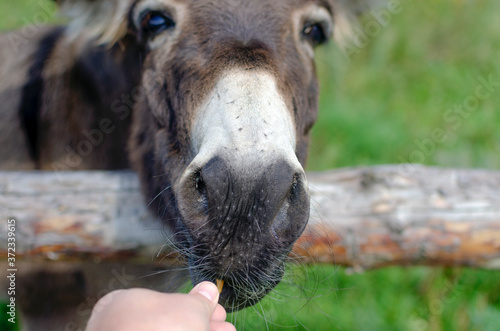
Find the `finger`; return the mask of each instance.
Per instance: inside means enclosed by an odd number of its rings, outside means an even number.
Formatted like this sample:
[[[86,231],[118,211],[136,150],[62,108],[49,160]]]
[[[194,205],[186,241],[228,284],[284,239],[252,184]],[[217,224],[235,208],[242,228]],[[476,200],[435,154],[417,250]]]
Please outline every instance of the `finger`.
[[[219,304],[216,307],[211,319],[211,321],[218,322],[223,322],[226,320],[227,316],[227,314],[224,308]]]
[[[210,324],[210,331],[236,331],[236,330],[235,326],[228,322],[213,322],[211,323]]]
[[[189,295],[195,295],[203,299],[204,304],[207,307],[208,317],[210,319],[216,309],[219,297],[219,293],[216,285],[210,282],[205,281],[205,282],[200,283],[193,288],[189,293]]]
[[[117,290],[107,294],[98,300],[98,301],[93,308],[91,315],[87,323],[87,330],[93,330],[94,326],[99,323],[99,321],[102,317],[103,311],[111,305],[113,299],[122,295],[126,293],[125,290]]]

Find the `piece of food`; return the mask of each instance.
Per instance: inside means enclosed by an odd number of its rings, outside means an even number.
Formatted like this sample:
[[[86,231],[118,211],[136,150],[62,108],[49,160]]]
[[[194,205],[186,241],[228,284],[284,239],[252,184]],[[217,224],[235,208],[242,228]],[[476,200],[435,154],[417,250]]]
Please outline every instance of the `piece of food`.
[[[223,288],[224,282],[223,280],[217,279],[216,281],[216,285],[218,289],[220,295],[220,292],[221,294]]]

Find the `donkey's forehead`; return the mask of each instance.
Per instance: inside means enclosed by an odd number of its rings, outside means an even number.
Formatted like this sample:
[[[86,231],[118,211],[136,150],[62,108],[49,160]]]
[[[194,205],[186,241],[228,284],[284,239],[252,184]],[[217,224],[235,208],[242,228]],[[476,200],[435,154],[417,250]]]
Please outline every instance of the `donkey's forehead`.
[[[184,3],[188,3],[193,10],[194,14],[206,15],[207,13],[216,14],[220,13],[224,16],[218,18],[228,18],[235,17],[249,21],[253,18],[258,20],[262,18],[267,18],[271,20],[289,17],[290,11],[300,8],[309,4],[315,4],[319,6],[323,6],[330,8],[327,1],[315,0],[254,0],[250,1],[246,0],[213,0],[209,1],[189,0]],[[171,0],[158,0],[167,3]]]
[[[308,4],[314,4],[328,8],[331,8],[331,0],[254,0],[248,1],[250,0],[137,0],[131,2],[136,5],[140,3],[152,5],[165,5],[167,6],[184,4],[193,10],[201,10],[208,11],[224,9],[229,12],[236,13],[249,9],[251,11],[260,11],[260,9],[275,9],[290,10]]]

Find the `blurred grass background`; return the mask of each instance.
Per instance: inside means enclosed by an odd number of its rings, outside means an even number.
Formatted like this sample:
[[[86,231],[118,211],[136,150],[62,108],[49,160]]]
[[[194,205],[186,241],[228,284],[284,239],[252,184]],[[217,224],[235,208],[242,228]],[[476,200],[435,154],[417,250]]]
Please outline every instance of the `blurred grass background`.
[[[350,46],[348,57],[333,43],[317,51],[317,65],[322,88],[319,120],[313,131],[308,170],[322,170],[338,167],[398,163],[412,161],[448,167],[474,167],[500,169],[500,86],[471,111],[452,120],[445,114],[456,105],[464,104],[480,84],[478,77],[500,82],[500,2],[496,0],[436,0],[420,1],[400,0],[402,12],[381,23],[370,13],[364,16],[360,31],[368,31],[373,37],[364,38],[362,47]],[[299,266],[290,266],[284,282],[259,305],[228,317],[242,330],[500,330],[500,272],[461,268],[400,267],[357,273],[335,266]],[[1,0],[0,29],[9,29],[31,22],[45,0],[27,0],[9,1]],[[447,138],[426,151],[417,142],[431,138],[434,129],[444,129]],[[1,330],[9,330],[1,324]]]

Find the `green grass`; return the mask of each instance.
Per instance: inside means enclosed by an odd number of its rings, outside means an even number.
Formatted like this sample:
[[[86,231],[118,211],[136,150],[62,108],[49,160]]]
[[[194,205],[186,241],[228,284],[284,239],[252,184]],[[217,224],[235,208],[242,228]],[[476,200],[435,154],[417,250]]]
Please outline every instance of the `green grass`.
[[[453,123],[444,116],[455,104],[463,104],[469,96],[473,96],[480,83],[477,78],[491,76],[500,83],[500,2],[496,0],[444,0],[416,1],[402,0],[403,12],[391,17],[391,22],[363,48],[347,60],[334,43],[318,52],[317,62],[322,89],[319,120],[313,131],[308,169],[319,170],[347,166],[399,163],[412,157],[426,164],[454,167],[500,168],[500,86],[466,116],[458,116]],[[292,267],[284,283],[258,306],[229,316],[241,330],[348,330],[500,330],[500,272],[470,269],[415,268],[387,268],[354,275],[345,269],[328,266],[298,267]],[[22,25],[23,21],[16,18],[25,17],[30,21],[39,8],[36,0],[2,2],[0,28],[4,29]],[[446,131],[446,137],[425,154],[416,142],[431,139],[436,128]],[[370,24],[374,17],[366,15],[363,24]]]
[[[16,314],[15,323],[12,323],[7,320],[11,318],[11,316],[7,314],[10,311],[8,305],[7,307],[8,302],[4,303],[0,303],[0,330],[7,331],[15,331],[19,330],[19,320],[18,316],[19,312],[17,309]]]
[[[286,277],[283,285],[278,286],[277,290],[255,307],[231,316],[239,329],[258,330],[284,330],[288,329],[307,330],[455,330],[498,330],[500,319],[500,285],[498,273],[467,269],[451,269],[415,267],[411,268],[390,268],[358,274],[348,274],[345,269],[329,266],[317,266],[313,268],[295,268],[289,273],[294,275],[291,280]]]
[[[37,26],[42,24],[46,24],[49,20],[53,19],[55,10],[54,1],[48,0],[19,0],[13,1],[1,0],[0,5],[0,30],[10,30],[19,27],[33,24]]]
[[[431,138],[433,129],[442,128],[448,132],[444,142],[437,144],[434,152],[422,159],[422,163],[446,166],[500,168],[500,134],[500,113],[496,105],[500,104],[500,87],[474,111],[466,118],[461,119],[460,127],[456,128],[444,119],[445,112],[456,104],[461,104],[474,93],[479,84],[477,77],[493,75],[495,81],[500,83],[500,40],[499,2],[492,0],[460,0],[408,1],[402,0],[404,10],[401,14],[393,16],[389,25],[363,49],[348,62],[334,44],[318,54],[318,64],[322,86],[320,118],[314,130],[309,163],[309,170],[324,169],[343,166],[397,163],[409,159],[410,153],[419,149],[414,140]],[[364,23],[375,20],[368,14]]]

